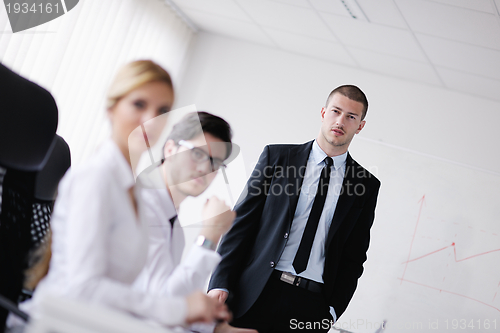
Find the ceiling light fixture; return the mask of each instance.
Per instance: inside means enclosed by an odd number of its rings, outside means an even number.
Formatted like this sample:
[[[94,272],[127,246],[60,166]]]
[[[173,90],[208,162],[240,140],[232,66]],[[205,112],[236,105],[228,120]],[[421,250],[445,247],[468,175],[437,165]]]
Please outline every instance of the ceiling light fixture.
[[[348,13],[352,18],[364,21],[369,22],[368,18],[367,17],[362,9],[359,5],[356,0],[340,0],[344,7]]]
[[[198,28],[191,20],[177,5],[173,0],[164,0],[165,4],[170,7],[175,14],[187,25],[196,33],[199,29]]]

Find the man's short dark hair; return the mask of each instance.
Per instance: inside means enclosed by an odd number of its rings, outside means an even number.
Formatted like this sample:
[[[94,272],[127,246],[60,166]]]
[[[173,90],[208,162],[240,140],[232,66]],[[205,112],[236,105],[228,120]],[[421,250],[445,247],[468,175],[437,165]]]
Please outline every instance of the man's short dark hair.
[[[195,138],[202,134],[208,133],[226,143],[227,150],[226,151],[226,158],[230,156],[232,149],[231,141],[232,137],[232,131],[230,126],[224,119],[204,111],[187,113],[177,124],[175,124],[171,132],[167,138],[167,140],[173,140],[177,145],[180,140],[190,140]]]
[[[352,85],[343,85],[334,89],[329,95],[326,102],[325,107],[327,107],[330,100],[335,93],[339,93],[348,98],[354,101],[359,102],[363,104],[363,111],[361,119],[362,120],[364,119],[367,113],[368,106],[368,102],[366,96],[359,87]]]

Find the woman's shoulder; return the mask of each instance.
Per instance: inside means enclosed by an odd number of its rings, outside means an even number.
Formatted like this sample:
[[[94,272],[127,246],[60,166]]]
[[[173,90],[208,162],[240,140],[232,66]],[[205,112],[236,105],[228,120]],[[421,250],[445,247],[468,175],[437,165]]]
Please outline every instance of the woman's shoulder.
[[[82,188],[83,187],[96,187],[103,188],[115,185],[116,181],[116,171],[112,161],[109,161],[92,158],[87,161],[75,167],[72,167],[67,171],[60,184],[60,189],[64,191],[74,187]]]
[[[75,167],[70,168],[67,174],[69,178],[74,180],[81,179],[89,180],[94,179],[106,182],[113,178],[113,167],[112,162],[104,163],[106,161],[102,161],[91,159]]]

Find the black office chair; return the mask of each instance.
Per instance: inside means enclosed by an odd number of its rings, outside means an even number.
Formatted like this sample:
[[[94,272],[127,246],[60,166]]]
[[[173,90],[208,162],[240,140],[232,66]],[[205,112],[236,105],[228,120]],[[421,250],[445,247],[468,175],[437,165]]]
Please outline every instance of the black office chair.
[[[33,210],[33,216],[30,227],[31,241],[31,249],[37,248],[43,240],[49,229],[49,222],[53,207],[57,194],[57,187],[59,182],[71,165],[71,156],[69,146],[63,138],[56,134],[45,159],[43,169],[38,172],[35,176],[35,180]]]
[[[69,149],[66,143],[55,134],[58,121],[58,113],[55,101],[49,92],[32,82],[18,75],[0,63],[0,295],[16,306],[20,296],[24,279],[24,272],[28,265],[28,255],[40,242],[47,231],[57,183],[70,164]],[[0,332],[3,332],[8,310],[1,302],[0,307]]]
[[[3,296],[0,295],[0,307],[1,307],[7,310],[11,313],[17,316],[26,322],[29,320],[29,315],[18,308],[16,304],[11,301]]]

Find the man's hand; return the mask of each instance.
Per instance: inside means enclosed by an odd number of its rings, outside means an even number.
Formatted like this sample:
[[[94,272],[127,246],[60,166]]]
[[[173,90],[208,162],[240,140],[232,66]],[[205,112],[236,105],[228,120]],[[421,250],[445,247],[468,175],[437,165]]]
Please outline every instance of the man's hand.
[[[216,325],[215,330],[214,328],[214,333],[258,333],[258,331],[253,329],[249,329],[237,328],[230,325],[226,322],[224,322]]]
[[[217,244],[221,236],[230,229],[237,214],[228,207],[224,201],[212,196],[205,204],[202,211],[203,225],[200,235],[202,235],[214,243]]]
[[[231,321],[231,316],[226,305],[217,301],[216,299],[209,297],[202,292],[194,292],[187,297],[187,310],[186,323],[191,324],[197,322],[204,322],[209,323],[215,321]]]
[[[208,292],[208,296],[214,299],[219,300],[217,301],[221,303],[219,304],[224,304],[228,297],[228,292],[221,290],[220,290],[213,289]]]

